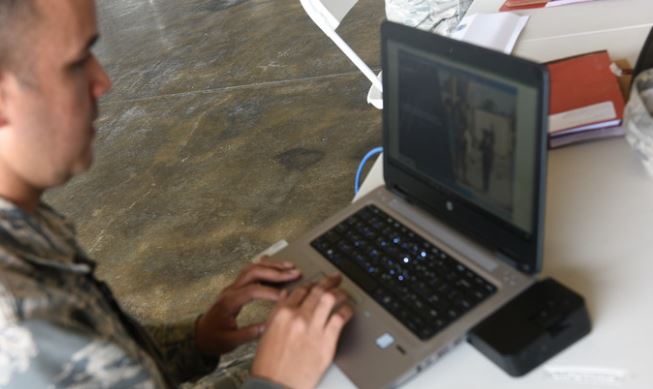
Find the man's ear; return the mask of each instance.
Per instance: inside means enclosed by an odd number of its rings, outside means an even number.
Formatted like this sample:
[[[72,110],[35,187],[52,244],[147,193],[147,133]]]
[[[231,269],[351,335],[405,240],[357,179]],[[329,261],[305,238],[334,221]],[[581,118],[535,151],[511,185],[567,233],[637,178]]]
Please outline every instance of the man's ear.
[[[7,78],[6,73],[0,70],[0,127],[4,127],[8,124],[8,120],[6,116],[6,90]]]

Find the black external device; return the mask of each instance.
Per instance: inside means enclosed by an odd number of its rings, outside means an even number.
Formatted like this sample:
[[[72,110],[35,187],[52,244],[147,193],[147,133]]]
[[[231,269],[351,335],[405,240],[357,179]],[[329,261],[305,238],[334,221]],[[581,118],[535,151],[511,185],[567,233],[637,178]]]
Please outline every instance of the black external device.
[[[511,376],[522,376],[572,344],[590,332],[591,326],[589,317],[583,297],[551,278],[547,278],[537,282],[471,330],[468,336],[468,342]]]

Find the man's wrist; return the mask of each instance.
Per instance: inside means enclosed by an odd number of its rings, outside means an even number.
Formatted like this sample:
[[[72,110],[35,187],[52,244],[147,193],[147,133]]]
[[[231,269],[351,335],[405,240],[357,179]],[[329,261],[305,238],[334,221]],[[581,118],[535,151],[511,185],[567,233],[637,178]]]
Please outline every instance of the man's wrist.
[[[219,362],[220,356],[219,354],[211,353],[206,350],[201,334],[201,320],[205,314],[199,314],[195,321],[194,328],[194,345],[197,352],[201,358],[204,363],[209,364],[217,364]]]

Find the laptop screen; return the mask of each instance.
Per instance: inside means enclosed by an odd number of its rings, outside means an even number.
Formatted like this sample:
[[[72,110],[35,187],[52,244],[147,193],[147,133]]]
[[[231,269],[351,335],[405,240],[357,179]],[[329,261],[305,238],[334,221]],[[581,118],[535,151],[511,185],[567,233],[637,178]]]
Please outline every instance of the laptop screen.
[[[392,104],[391,126],[400,129],[389,133],[391,147],[387,152],[398,161],[434,185],[456,193],[471,202],[528,233],[532,233],[532,222],[535,152],[535,135],[533,131],[536,121],[537,91],[531,87],[448,58],[395,44],[389,46],[390,62],[397,62],[397,71],[389,75],[390,89],[399,104]]]
[[[401,27],[395,27],[399,33],[395,38],[386,32],[384,40],[384,96],[385,154],[391,167],[415,178],[422,186],[403,190],[417,193],[425,202],[445,200],[443,211],[449,211],[455,223],[461,217],[453,207],[460,206],[467,209],[465,224],[484,224],[484,230],[474,232],[485,237],[492,236],[494,227],[500,227],[505,233],[498,245],[511,246],[513,238],[518,242],[507,250],[517,257],[530,251],[518,248],[538,244],[542,215],[543,163],[543,110],[547,108],[543,98],[543,76],[539,67],[523,60],[431,34],[408,31]],[[536,263],[530,263],[525,268],[533,270]],[[409,37],[400,37],[405,32]]]

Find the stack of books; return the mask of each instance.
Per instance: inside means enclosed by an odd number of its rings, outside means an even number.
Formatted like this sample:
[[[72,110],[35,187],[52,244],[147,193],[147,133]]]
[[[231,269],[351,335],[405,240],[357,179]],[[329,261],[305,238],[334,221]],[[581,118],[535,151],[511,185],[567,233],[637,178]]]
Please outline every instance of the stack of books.
[[[624,135],[624,130],[621,125],[624,111],[624,99],[617,76],[613,71],[614,66],[606,51],[599,51],[554,61],[547,64],[550,76],[549,129],[549,146],[553,148],[591,139],[619,136]]]

